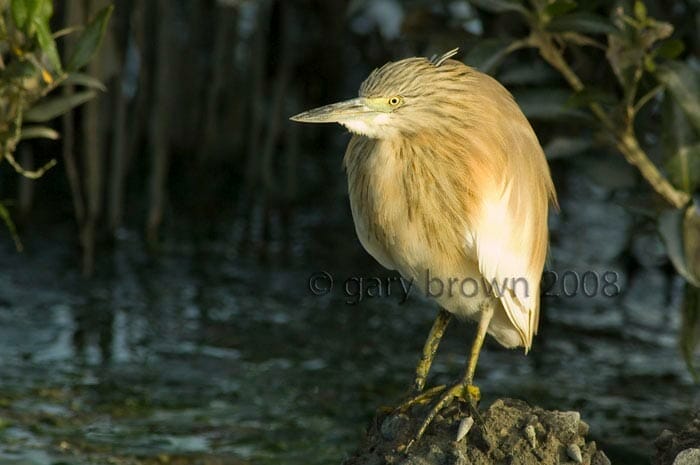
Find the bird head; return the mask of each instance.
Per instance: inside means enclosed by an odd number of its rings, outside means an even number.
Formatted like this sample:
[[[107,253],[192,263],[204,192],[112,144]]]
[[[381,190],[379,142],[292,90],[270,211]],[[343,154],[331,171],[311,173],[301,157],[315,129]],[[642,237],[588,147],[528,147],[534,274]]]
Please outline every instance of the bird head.
[[[436,113],[434,109],[435,105],[436,88],[440,88],[442,84],[450,82],[449,71],[453,68],[468,69],[462,63],[454,61],[440,69],[444,62],[457,53],[458,49],[454,49],[439,57],[430,60],[423,58],[410,58],[395,62],[390,62],[379,68],[375,69],[360,87],[359,97],[309,110],[291,117],[292,121],[311,123],[338,123],[346,127],[353,133],[376,139],[386,139],[402,134],[412,133],[427,126],[434,126]]]
[[[309,123],[338,123],[348,128],[351,132],[373,138],[383,138],[390,137],[395,130],[395,113],[404,102],[404,98],[399,94],[388,97],[367,97],[363,96],[345,101],[327,105],[301,113],[290,118],[293,121]]]

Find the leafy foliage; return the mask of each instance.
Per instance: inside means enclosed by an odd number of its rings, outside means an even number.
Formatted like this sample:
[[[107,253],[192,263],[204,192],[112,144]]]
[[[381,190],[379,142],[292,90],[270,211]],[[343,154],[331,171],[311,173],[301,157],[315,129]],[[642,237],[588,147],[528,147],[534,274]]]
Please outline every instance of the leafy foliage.
[[[46,170],[55,164],[53,160],[37,171],[24,170],[16,161],[13,154],[19,142],[23,140],[39,138],[54,140],[58,138],[58,133],[48,126],[26,125],[26,123],[46,123],[95,97],[96,93],[93,89],[104,89],[103,85],[96,80],[78,72],[83,67],[91,60],[99,47],[113,8],[109,6],[100,11],[84,28],[65,67],[59,54],[54,32],[50,29],[50,21],[54,11],[52,0],[0,0],[0,162],[6,160],[19,174],[32,178],[40,177]],[[91,89],[70,95],[53,96],[51,92],[63,85],[81,85]],[[0,215],[17,241],[16,232],[6,208],[0,209]]]

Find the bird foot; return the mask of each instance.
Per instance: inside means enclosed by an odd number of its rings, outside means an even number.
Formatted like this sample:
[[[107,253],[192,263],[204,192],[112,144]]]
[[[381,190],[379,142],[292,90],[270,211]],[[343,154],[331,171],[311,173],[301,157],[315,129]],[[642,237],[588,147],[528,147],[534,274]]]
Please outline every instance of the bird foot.
[[[393,410],[396,412],[405,413],[415,406],[418,405],[423,405],[429,402],[438,394],[446,389],[446,385],[439,385],[422,392],[418,392],[403,402]]]
[[[463,400],[468,401],[471,399],[473,399],[477,402],[481,400],[481,394],[480,390],[478,386],[470,384],[466,386],[467,396],[467,398],[462,397]]]
[[[400,411],[404,412],[409,408],[415,405],[426,403],[439,392],[443,392],[424,419],[414,437],[404,446],[399,446],[397,450],[407,453],[411,447],[421,439],[428,427],[440,411],[447,407],[456,399],[464,401],[469,407],[470,415],[474,418],[476,423],[481,427],[483,426],[483,420],[477,409],[477,404],[481,397],[480,389],[476,386],[471,384],[458,383],[448,388],[444,386],[439,386],[410,399],[399,407]]]

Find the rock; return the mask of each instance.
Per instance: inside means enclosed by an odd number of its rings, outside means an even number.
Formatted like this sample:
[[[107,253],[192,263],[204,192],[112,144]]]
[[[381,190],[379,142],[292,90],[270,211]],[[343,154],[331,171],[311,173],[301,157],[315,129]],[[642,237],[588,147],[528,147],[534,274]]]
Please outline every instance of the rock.
[[[654,442],[655,446],[659,449],[666,448],[671,444],[675,436],[673,432],[665,428],[659,435]]]
[[[602,451],[596,451],[592,456],[591,465],[611,465],[611,463],[609,459],[605,455]]]
[[[548,411],[515,399],[498,399],[482,413],[483,426],[478,419],[465,437],[460,442],[455,441],[460,424],[467,416],[468,408],[463,404],[456,403],[441,412],[431,424],[422,439],[413,445],[407,454],[397,451],[410,440],[424,418],[429,406],[416,406],[405,414],[381,413],[373,421],[363,445],[346,460],[343,465],[391,464],[396,465],[490,465],[496,463],[506,463],[510,465],[544,465],[575,464],[567,451],[576,450],[576,458],[586,465],[611,465],[603,452],[597,450],[594,442],[587,442],[582,432],[587,432],[588,426],[582,423],[578,412]],[[532,447],[533,437],[537,447]]]
[[[404,414],[396,414],[398,415],[393,415],[382,422],[381,427],[381,433],[384,439],[389,441],[394,440],[397,436],[399,431],[406,428],[406,427],[410,421],[408,417]]]
[[[537,446],[536,432],[534,427],[532,424],[528,424],[530,425],[527,425],[524,431],[526,437],[531,446],[531,447],[536,448]]]
[[[700,464],[700,448],[693,448],[681,451],[676,457],[672,465],[696,465]]]
[[[676,433],[669,430],[663,430],[654,442],[657,452],[654,461],[654,465],[700,465],[700,412],[698,412],[693,420],[680,431]]]
[[[458,442],[466,436],[470,430],[474,423],[473,417],[469,416],[470,417],[463,418],[460,422],[458,429],[456,441]]]
[[[573,460],[577,463],[579,464],[583,462],[582,454],[580,449],[578,445],[574,444],[570,444],[567,448],[567,455]]]

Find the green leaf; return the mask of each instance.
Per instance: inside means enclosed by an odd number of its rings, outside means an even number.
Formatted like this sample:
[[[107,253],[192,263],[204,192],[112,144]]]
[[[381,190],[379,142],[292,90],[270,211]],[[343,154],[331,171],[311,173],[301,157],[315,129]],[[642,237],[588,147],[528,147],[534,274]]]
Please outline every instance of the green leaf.
[[[87,26],[78,39],[74,50],[68,61],[67,70],[74,71],[80,69],[88,63],[93,57],[100,45],[103,37],[105,33],[108,22],[114,8],[112,4],[101,10]]]
[[[98,79],[86,74],[82,73],[72,73],[60,84],[64,86],[67,85],[73,85],[82,86],[95,89],[104,92],[107,90],[106,86]]]
[[[694,69],[682,62],[677,61],[673,61],[659,66],[655,76],[668,89],[675,100],[683,110],[691,123],[697,130],[700,130],[700,72]]]
[[[696,204],[692,204],[686,209],[684,221],[684,231],[685,253],[688,269],[696,281],[700,282],[700,207]]]
[[[667,38],[673,33],[674,27],[669,23],[648,19],[645,23],[644,29],[638,32],[639,42],[637,46],[641,45],[641,49],[648,50],[657,42]]]
[[[690,193],[694,192],[696,188],[700,187],[700,143],[690,146],[682,146],[674,156],[667,161],[666,166],[671,182],[677,187],[685,192]]]
[[[665,92],[661,108],[661,145],[666,165],[667,171],[671,173],[669,177],[674,178],[672,166],[670,170],[668,165],[674,157],[678,156],[682,148],[695,145],[697,140],[697,136],[680,106],[672,97],[669,92]],[[676,186],[682,185],[683,176],[679,176],[672,180],[676,182]]]
[[[646,6],[643,1],[637,0],[636,0],[634,4],[634,14],[637,20],[642,21],[640,22],[645,22],[647,18],[647,11]]]
[[[43,12],[45,3],[51,3],[51,1],[45,0],[11,0],[11,8],[13,20],[18,27],[33,36],[32,26],[36,25],[35,20],[41,17],[41,13]]]
[[[56,45],[48,23],[48,19],[37,18],[33,21],[36,29],[37,38],[42,51],[45,53],[55,71],[61,72],[62,68],[60,59]]]
[[[592,142],[590,137],[578,137],[576,138],[560,136],[556,136],[547,143],[544,149],[546,156],[549,160],[566,158],[584,153],[592,147]]]
[[[578,12],[565,15],[554,18],[547,26],[548,31],[561,32],[574,31],[583,33],[598,34],[615,34],[617,30],[612,23],[605,17],[591,13],[585,12]]]
[[[682,314],[682,322],[680,338],[680,344],[683,355],[697,382],[699,377],[694,368],[693,356],[700,340],[700,290],[696,283],[690,282],[686,285]],[[697,279],[700,275],[700,210],[697,205],[691,205],[686,211],[684,225],[685,247],[685,254],[690,273]]]
[[[576,108],[585,108],[594,103],[605,105],[614,105],[618,103],[618,98],[610,92],[605,91],[601,89],[587,87],[582,90],[571,95],[567,101],[567,105]]]
[[[684,296],[681,313],[682,320],[679,337],[679,344],[683,357],[690,372],[696,382],[700,381],[700,375],[695,367],[694,358],[694,353],[700,341],[700,289],[687,282],[684,292]]]
[[[656,50],[656,55],[662,58],[669,59],[669,60],[674,59],[680,55],[685,49],[685,45],[682,40],[676,39],[669,39],[660,44],[660,45]]]
[[[645,51],[640,48],[633,46],[627,38],[614,34],[608,34],[608,47],[606,51],[606,57],[616,77],[623,88],[629,88],[633,79],[635,69],[643,61]]]
[[[560,16],[576,8],[577,4],[576,0],[556,0],[545,7],[545,13],[551,18],[555,17]]]
[[[469,50],[465,57],[464,62],[468,65],[478,69],[487,74],[492,73],[495,69],[507,55],[507,49],[511,41],[500,39],[486,39],[480,41]]]
[[[515,63],[504,68],[498,75],[498,80],[503,84],[508,86],[519,85],[539,85],[558,81],[560,78],[553,68],[540,59],[534,62]]]
[[[682,209],[677,209],[666,211],[659,216],[658,223],[658,229],[662,239],[666,246],[669,257],[677,272],[687,281],[696,286],[700,286],[700,277],[696,275],[697,270],[693,269],[699,265],[689,262],[688,252],[686,247],[686,243],[697,243],[700,236],[700,228],[694,229],[690,227],[685,227],[687,222],[689,226],[693,224],[692,218],[693,210],[698,210],[692,205],[688,210],[692,210],[690,219],[686,219],[686,212]]]
[[[41,10],[46,0],[24,0],[27,5],[28,13],[28,20],[32,21],[35,17]]]
[[[22,78],[29,78],[37,75],[37,69],[30,60],[18,61],[20,60],[12,60],[0,74],[0,77],[5,83],[11,79]]]
[[[526,9],[521,2],[514,0],[470,0],[471,4],[477,7],[492,13],[519,12],[525,15],[528,13]]]
[[[37,12],[37,16],[47,21],[50,20],[53,15],[53,0],[43,0],[38,11]]]
[[[43,101],[27,111],[24,116],[24,120],[30,122],[46,122],[69,111],[74,108],[92,99],[96,96],[96,91],[90,90],[68,95],[64,95]]]
[[[21,130],[20,140],[24,140],[40,138],[48,139],[52,140],[56,140],[60,138],[60,136],[58,132],[48,127],[42,126],[24,126]]]
[[[608,153],[601,153],[603,149],[599,149],[594,152],[590,151],[580,154],[572,159],[572,163],[576,172],[587,177],[595,183],[609,190],[630,189],[634,187],[637,183],[638,175],[634,168],[622,158]]]
[[[590,118],[588,113],[572,107],[567,103],[570,96],[570,91],[561,89],[552,89],[538,88],[524,90],[514,91],[513,95],[520,106],[523,112],[528,118],[546,121],[555,121],[559,122],[564,119],[586,119]]]
[[[652,56],[648,54],[644,56],[643,64],[644,62],[644,68],[646,71],[650,73],[654,73],[656,69],[656,64]]]
[[[29,17],[28,0],[11,0],[11,8],[12,18],[15,24],[18,28],[23,29],[27,23]]]

